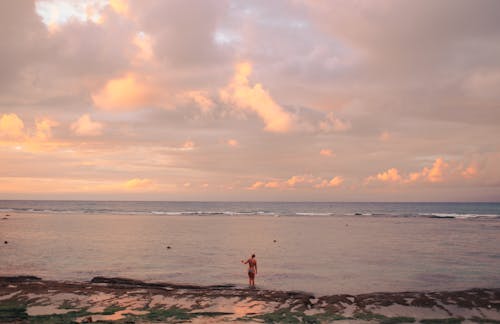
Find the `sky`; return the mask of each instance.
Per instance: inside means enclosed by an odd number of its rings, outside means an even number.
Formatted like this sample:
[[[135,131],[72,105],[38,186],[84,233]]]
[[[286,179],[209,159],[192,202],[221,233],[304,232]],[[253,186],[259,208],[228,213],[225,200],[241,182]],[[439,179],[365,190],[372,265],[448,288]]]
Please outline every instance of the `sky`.
[[[338,0],[318,1],[102,0],[78,1],[74,0],[0,1],[0,199],[55,199],[245,201],[500,201],[500,0]]]

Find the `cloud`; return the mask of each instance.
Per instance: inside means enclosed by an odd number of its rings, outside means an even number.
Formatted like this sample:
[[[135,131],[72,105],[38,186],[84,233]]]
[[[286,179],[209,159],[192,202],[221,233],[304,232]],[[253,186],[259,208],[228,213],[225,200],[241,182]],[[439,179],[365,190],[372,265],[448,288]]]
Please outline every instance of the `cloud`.
[[[474,166],[471,165],[464,169],[461,173],[463,177],[467,178],[471,178],[475,177],[478,173],[478,169]]]
[[[376,179],[383,182],[397,182],[401,181],[402,177],[400,176],[399,171],[395,168],[391,168],[384,172],[377,174]]]
[[[36,130],[35,135],[35,139],[41,141],[45,141],[51,138],[52,136],[52,129],[60,124],[56,121],[52,119],[45,117],[43,118],[37,119],[35,123]]]
[[[263,121],[265,125],[265,130],[271,132],[282,133],[290,131],[292,127],[293,121],[292,115],[279,105],[274,100],[259,82],[252,87],[248,78],[252,72],[252,68],[251,64],[247,62],[237,64],[235,74],[230,84],[220,90],[220,97],[223,102],[234,105],[239,108],[249,110],[255,112]]]
[[[318,183],[313,187],[317,188],[336,187],[340,186],[344,181],[343,177],[339,176],[336,176],[329,180],[323,180],[319,183]]]
[[[281,180],[257,181],[250,186],[246,189],[252,190],[263,189],[261,188],[271,189],[292,190],[298,188],[317,188],[315,189],[331,187],[330,188],[341,186],[340,185],[344,182],[344,178],[340,176],[336,176],[330,179],[324,179],[310,175],[306,174],[307,175],[295,175],[288,178],[289,179]]]
[[[443,158],[437,158],[433,163],[431,167],[425,167],[421,170],[416,172],[411,172],[405,176],[401,175],[397,168],[391,168],[374,176],[370,176],[365,179],[365,184],[372,182],[380,182],[404,184],[420,182],[435,183],[443,182],[446,180],[455,180],[456,176],[460,174],[465,177],[472,177],[477,174],[477,170],[474,168],[469,169],[469,168],[464,169],[463,167],[459,165],[452,170],[450,164],[450,163],[445,162]]]
[[[139,62],[147,62],[153,59],[154,55],[152,40],[151,36],[142,32],[135,34],[132,43],[137,47],[138,51],[135,57],[136,61]]]
[[[429,182],[439,182],[443,181],[443,174],[445,170],[449,167],[449,164],[444,162],[445,161],[441,158],[437,158],[430,170],[425,168],[422,172],[422,175],[426,177]]]
[[[329,157],[334,156],[334,154],[332,150],[330,149],[321,149],[319,153],[320,155]]]
[[[155,186],[153,180],[145,178],[133,178],[123,183],[123,187],[128,190],[150,190],[155,188]]]
[[[23,120],[12,112],[11,114],[3,114],[0,118],[0,146],[14,146],[17,151],[39,152],[52,151],[57,148],[70,145],[68,143],[53,139],[52,130],[53,128],[58,126],[59,122],[47,117],[35,118],[34,128],[25,129]]]
[[[146,80],[132,73],[129,73],[124,76],[119,78],[109,80],[102,89],[92,94],[92,99],[95,106],[104,110],[119,111],[133,110],[150,106],[164,106],[165,102],[162,103],[162,96],[151,84],[147,84]]]
[[[310,175],[295,175],[286,180],[286,185],[288,185],[290,187],[294,187],[301,184],[306,183],[312,183],[316,180]]]
[[[336,176],[329,181],[328,186],[331,187],[336,187],[341,185],[344,181],[345,180],[341,177],[340,176]]]
[[[231,139],[227,140],[227,145],[231,147],[237,147],[239,146],[239,142],[235,139]]]
[[[174,1],[148,1],[144,3],[140,1],[130,1],[128,4],[130,16],[133,16],[133,22],[139,26],[141,31],[146,32],[154,38],[154,49],[156,57],[163,63],[175,69],[181,69],[205,68],[215,66],[218,72],[221,63],[225,63],[223,59],[229,59],[225,55],[225,51],[215,44],[213,36],[218,25],[225,16],[229,4],[225,1],[212,0],[200,1],[172,0]]]
[[[102,134],[103,124],[99,122],[93,121],[89,115],[90,114],[84,114],[76,121],[70,125],[71,130],[78,136],[98,136]]]
[[[128,2],[125,0],[109,0],[109,4],[112,9],[119,14],[126,16],[129,14],[129,9]]]
[[[182,148],[182,149],[187,150],[193,150],[195,146],[195,143],[192,141],[191,140],[187,140],[187,141],[183,143]]]
[[[280,182],[276,181],[270,181],[264,184],[266,185],[263,185],[267,188],[271,188],[273,189],[281,187],[281,186]]]
[[[383,131],[379,136],[379,139],[384,142],[385,142],[389,141],[392,137],[392,134],[391,133],[387,131]]]
[[[92,179],[108,186],[106,199],[125,198],[128,193],[120,186],[132,174],[176,184],[180,194],[171,199],[192,199],[200,184],[206,182],[215,190],[206,190],[202,196],[212,200],[224,183],[232,183],[236,189],[217,199],[330,200],[329,190],[336,190],[335,199],[386,200],[498,200],[500,187],[498,157],[499,140],[500,94],[500,48],[499,1],[402,1],[274,1],[243,2],[174,0],[164,1],[88,1],[32,0],[28,1],[0,1],[0,34],[2,41],[0,91],[0,168],[5,175],[38,176]],[[86,114],[90,115],[88,124],[105,122],[104,127],[70,127]],[[314,182],[286,181],[305,172],[313,175]],[[327,186],[336,174],[346,178],[338,189]],[[258,193],[243,190],[258,179],[263,183]],[[361,186],[370,174],[380,191]],[[40,14],[41,3],[50,3],[55,13]],[[230,149],[229,138],[239,141],[238,149]],[[252,63],[233,69],[243,58]],[[193,139],[197,144],[183,146],[185,139]],[[44,114],[61,125],[40,119]],[[194,185],[179,191],[187,180]],[[338,156],[328,159],[330,147]],[[440,155],[445,164],[433,165]],[[399,178],[387,171],[396,168]],[[88,109],[102,109],[97,116]],[[50,22],[58,27],[49,33]],[[116,165],[128,166],[116,171]]]
[[[16,140],[39,141],[46,141],[52,137],[52,128],[57,126],[60,124],[58,122],[52,119],[46,117],[42,118],[37,118],[35,122],[35,129],[30,135],[30,132],[24,129],[24,123],[16,114],[13,113],[9,114],[4,114],[0,119],[0,136],[7,140]]]
[[[266,183],[262,181],[257,181],[255,182],[247,188],[250,190],[254,190],[264,187]]]
[[[319,129],[324,132],[342,132],[351,129],[351,125],[350,122],[342,120],[342,119],[336,117],[333,113],[334,112],[329,112],[331,113],[328,113],[325,119],[325,120],[319,122]]]
[[[208,93],[207,91],[197,90],[193,90],[185,92],[181,96],[181,98],[185,98],[197,104],[197,105],[202,111],[206,113],[212,110],[215,106],[215,105],[214,101],[210,98]]]
[[[25,134],[24,133],[24,124],[22,120],[14,113],[8,114],[3,114],[0,120],[0,138],[12,140],[16,140],[24,138]]]
[[[121,182],[111,180],[97,179],[88,179],[61,177],[0,177],[0,193],[42,194],[53,193],[65,194],[74,193],[78,194],[93,193],[99,194],[108,193],[126,193],[124,194],[158,191],[166,192],[171,189],[169,186],[158,186],[153,180],[144,178],[136,178]]]
[[[409,174],[408,179],[405,180],[405,182],[411,182],[424,181],[433,183],[440,182],[444,182],[444,175],[445,171],[449,168],[449,164],[445,162],[442,158],[437,158],[434,162],[431,168],[424,167],[421,171],[417,172],[413,172]]]

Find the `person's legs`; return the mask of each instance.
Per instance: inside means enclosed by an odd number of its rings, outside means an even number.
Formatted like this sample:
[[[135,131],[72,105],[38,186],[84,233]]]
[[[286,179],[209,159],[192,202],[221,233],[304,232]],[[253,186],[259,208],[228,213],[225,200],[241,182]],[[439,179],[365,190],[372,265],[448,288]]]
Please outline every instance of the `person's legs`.
[[[256,286],[255,285],[255,280],[254,282],[255,274],[253,272],[249,272],[249,285],[252,287]]]

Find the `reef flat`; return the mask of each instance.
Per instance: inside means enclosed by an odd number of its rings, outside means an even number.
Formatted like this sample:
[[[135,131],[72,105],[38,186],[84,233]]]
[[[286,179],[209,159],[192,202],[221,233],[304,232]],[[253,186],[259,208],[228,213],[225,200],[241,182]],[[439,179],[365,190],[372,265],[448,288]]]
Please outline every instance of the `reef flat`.
[[[317,297],[304,292],[282,291],[243,288],[230,285],[203,286],[165,283],[150,283],[131,279],[96,277],[88,282],[48,281],[32,276],[0,277],[0,323],[186,323],[218,323],[222,322],[235,323],[447,323],[500,323],[500,288],[436,292],[409,292],[371,293],[355,295],[341,294]]]

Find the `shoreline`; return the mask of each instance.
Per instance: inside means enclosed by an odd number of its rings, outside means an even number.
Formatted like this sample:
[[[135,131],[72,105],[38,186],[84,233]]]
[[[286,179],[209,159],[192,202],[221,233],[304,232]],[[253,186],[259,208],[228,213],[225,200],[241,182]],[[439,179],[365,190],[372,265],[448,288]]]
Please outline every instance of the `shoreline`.
[[[345,294],[317,296],[305,292],[242,288],[231,285],[206,286],[142,281],[124,278],[96,277],[87,282],[79,282],[46,280],[33,276],[0,277],[0,323],[84,323],[88,322],[143,323],[159,322],[166,323],[190,322],[207,323],[229,322],[304,323],[417,323],[458,323],[463,322],[500,323],[500,288],[480,288],[456,291],[391,292],[387,293],[380,292],[353,295]]]

